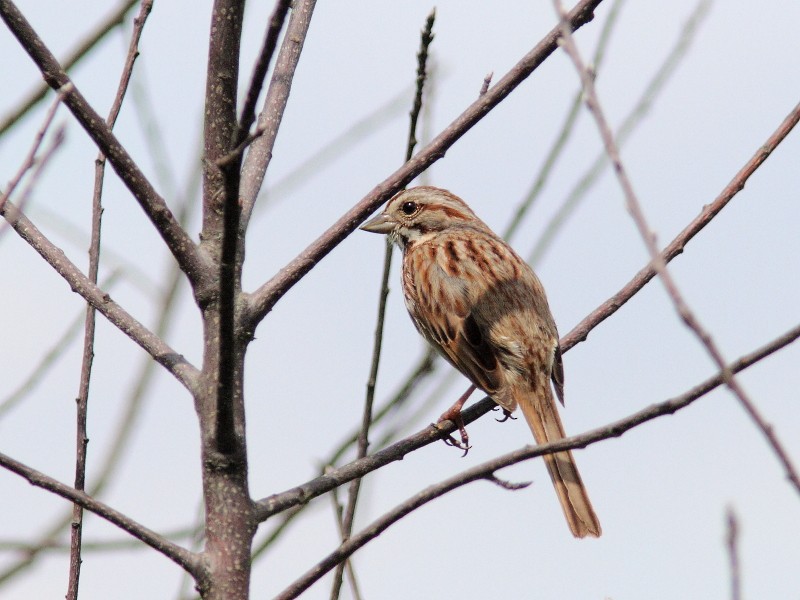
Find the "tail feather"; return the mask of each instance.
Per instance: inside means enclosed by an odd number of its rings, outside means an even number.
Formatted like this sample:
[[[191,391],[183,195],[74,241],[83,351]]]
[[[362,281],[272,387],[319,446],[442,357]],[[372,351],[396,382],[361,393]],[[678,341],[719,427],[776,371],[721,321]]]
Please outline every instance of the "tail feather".
[[[588,536],[599,537],[601,533],[601,526],[598,518],[594,511],[570,450],[543,456],[570,529],[574,536],[580,538]],[[549,384],[544,384],[544,394],[528,391],[515,394],[515,398],[538,444],[553,442],[566,437]]]

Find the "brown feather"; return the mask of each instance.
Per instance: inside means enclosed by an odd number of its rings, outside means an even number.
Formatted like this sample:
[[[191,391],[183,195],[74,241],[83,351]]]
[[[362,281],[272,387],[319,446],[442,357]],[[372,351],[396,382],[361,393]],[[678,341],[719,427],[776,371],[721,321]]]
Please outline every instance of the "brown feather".
[[[574,536],[580,538],[588,536],[599,537],[602,531],[600,523],[590,501],[571,452],[567,451],[546,455],[544,459],[569,527]],[[550,443],[566,437],[551,391],[545,379],[537,391],[523,390],[515,391],[515,398],[538,444]]]

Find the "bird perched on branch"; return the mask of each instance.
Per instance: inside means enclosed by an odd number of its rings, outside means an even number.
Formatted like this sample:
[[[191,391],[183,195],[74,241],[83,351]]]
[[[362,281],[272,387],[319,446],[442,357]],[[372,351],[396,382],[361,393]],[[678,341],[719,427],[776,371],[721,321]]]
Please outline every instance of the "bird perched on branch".
[[[519,406],[538,444],[557,441],[565,436],[550,384],[551,380],[562,405],[564,377],[558,333],[541,283],[531,268],[458,197],[445,189],[423,186],[402,191],[393,197],[382,212],[361,227],[365,231],[389,235],[403,250],[402,287],[407,309],[418,331],[457,369],[509,414]],[[543,456],[571,531],[577,537],[600,536],[601,529],[570,450]],[[459,424],[464,450],[470,448],[460,411],[473,387],[441,417]]]

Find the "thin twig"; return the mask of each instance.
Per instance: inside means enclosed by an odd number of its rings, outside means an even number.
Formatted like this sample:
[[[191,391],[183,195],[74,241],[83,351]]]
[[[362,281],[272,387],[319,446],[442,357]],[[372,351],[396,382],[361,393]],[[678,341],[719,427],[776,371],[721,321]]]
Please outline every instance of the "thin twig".
[[[679,36],[671,50],[656,70],[632,109],[622,121],[616,133],[617,144],[622,147],[636,128],[648,114],[654,102],[686,55],[710,7],[711,0],[700,0],[682,28]],[[605,150],[600,150],[595,159],[573,186],[557,210],[544,227],[542,234],[529,255],[528,262],[535,265],[541,260],[570,216],[577,210],[588,191],[603,172],[609,161]],[[581,93],[576,94],[577,104],[573,105],[576,109],[580,107]]]
[[[485,76],[479,91],[479,98],[487,93],[490,86],[493,75],[493,70]]]
[[[620,157],[619,151],[597,96],[593,76],[585,66],[570,31],[566,13],[559,0],[553,0],[556,10],[560,17],[563,47],[572,60],[581,79],[586,104],[593,116],[625,197],[627,210],[631,215],[651,257],[653,265],[680,317],[691,331],[695,334],[719,369],[727,386],[740,403],[764,436],[784,469],[791,484],[800,494],[800,478],[788,455],[769,424],[765,421],[739,383],[727,369],[727,364],[721,352],[708,331],[702,325],[681,294],[657,246],[655,235],[650,229],[642,209]]]
[[[106,121],[107,126],[112,130],[119,115],[124,99],[126,95],[132,74],[134,64],[139,55],[139,44],[145,23],[153,7],[153,0],[142,0],[139,13],[135,19],[128,50],[122,71],[117,91]]]
[[[107,156],[110,163],[151,221],[195,289],[202,296],[208,286],[213,284],[214,275],[207,257],[180,226],[164,200],[157,192],[130,155],[96,111],[91,106],[75,86],[64,97],[65,104],[101,151]],[[0,15],[25,51],[30,55],[50,87],[58,90],[70,83],[70,79],[62,67],[13,2],[9,0],[0,0]]]
[[[405,158],[406,162],[410,160],[413,155],[417,142],[417,123],[422,110],[423,93],[427,76],[427,63],[429,55],[429,48],[434,38],[432,31],[436,15],[435,7],[429,14],[426,20],[425,26],[421,32],[420,47],[417,56],[416,90],[410,116],[409,130]]]
[[[239,122],[239,138],[238,143],[247,132],[256,118],[255,109],[271,60],[275,50],[280,32],[291,4],[291,0],[277,0],[270,19],[261,50],[253,70],[253,74],[246,95]]]
[[[393,524],[416,509],[449,492],[475,481],[492,479],[496,471],[514,464],[540,456],[570,449],[583,448],[602,440],[618,437],[629,430],[655,418],[675,413],[724,383],[722,376],[718,374],[678,397],[650,406],[621,420],[576,436],[567,437],[553,443],[524,447],[473,467],[423,490],[397,506],[342,544],[278,595],[274,600],[288,600],[295,598],[331,569],[384,531]],[[743,357],[729,367],[730,372],[737,372],[759,361],[800,337],[800,325],[750,355]],[[491,401],[487,398],[481,404]]]
[[[124,18],[128,11],[136,4],[137,0],[124,0],[107,18],[97,24],[94,30],[85,37],[72,52],[67,55],[61,62],[65,71],[68,71],[92,50],[112,30],[124,22]],[[0,122],[0,137],[43,99],[50,88],[43,82],[34,88],[18,106],[7,114]]]
[[[556,49],[559,30],[558,26],[552,30],[501,79],[473,103],[443,131],[403,166],[378,185],[289,263],[248,297],[251,330],[255,327],[291,287],[295,284],[348,235],[370,214],[400,189],[437,160],[462,136],[504,99],[542,63]],[[581,0],[570,14],[570,21],[575,30],[594,18],[593,11],[603,0]]]
[[[94,344],[96,317],[95,309],[87,304],[85,313],[84,340],[79,389],[76,401],[77,407],[76,422],[76,446],[75,489],[82,492],[85,490],[87,447],[89,441],[87,427],[89,389],[94,355]],[[83,524],[83,509],[77,502],[73,507],[70,534],[70,549],[68,589],[66,596],[67,600],[77,600],[82,559],[81,555]],[[96,160],[95,184],[92,206],[91,240],[89,251],[89,270],[88,277],[91,282],[96,284],[98,280],[100,245],[100,233],[102,209],[101,201],[103,169],[102,160]]]
[[[726,514],[727,528],[726,543],[730,569],[731,600],[741,600],[741,582],[740,565],[738,549],[739,527],[736,515],[732,508],[729,507]]]
[[[517,491],[529,487],[533,482],[531,481],[513,482],[499,478],[493,472],[483,477],[485,480],[496,485],[501,488],[508,491]]]
[[[334,575],[334,585],[331,594],[331,598],[337,598],[339,597],[342,584],[343,572],[347,573],[353,600],[361,600],[361,596],[360,587],[357,581],[352,561],[348,560],[343,560],[337,567],[336,573]],[[346,532],[344,528],[344,508],[339,500],[338,489],[333,489],[330,494],[339,531],[340,539],[344,541],[349,538],[352,531],[352,525],[350,531]],[[354,480],[351,484],[351,490],[353,484],[360,480]]]
[[[242,206],[240,228],[242,232],[246,231],[254,205],[272,157],[272,153],[291,89],[292,82],[317,0],[297,0],[294,4],[261,113],[258,120],[258,129],[263,132],[251,143],[242,167],[240,196]]]
[[[11,197],[25,175],[36,165],[37,155],[45,136],[51,125],[57,111],[66,93],[70,87],[60,90],[47,112],[43,123],[34,137],[34,140],[27,154],[14,177],[9,182],[0,196],[0,212],[2,212],[6,202]],[[0,233],[5,232],[6,225],[4,222],[0,229]]]
[[[84,343],[77,404],[75,489],[83,492],[85,487],[88,438],[87,425],[89,391],[94,353],[96,314],[94,306],[87,305],[85,322]],[[125,96],[138,52],[138,44],[147,18],[152,9],[152,0],[143,0],[139,14],[135,19],[132,35],[115,98],[106,121],[109,129],[113,129]],[[95,162],[95,179],[92,203],[91,238],[89,250],[89,267],[87,276],[92,283],[97,284],[99,267],[102,213],[102,195],[105,166],[105,156],[100,152]],[[68,588],[66,596],[67,600],[77,600],[82,560],[81,555],[83,524],[83,508],[76,503],[73,507],[72,525],[70,531],[70,551]]]
[[[54,132],[47,146],[38,156],[34,158],[32,165],[32,172],[19,196],[19,205],[26,205],[30,199],[44,169],[57,150],[59,149],[65,138],[66,127],[62,123]],[[7,196],[4,201],[0,205],[0,215],[12,214],[21,211],[18,207],[11,203]],[[9,224],[11,223],[6,219]]]
[[[367,455],[369,444],[369,432],[373,416],[373,404],[381,353],[386,305],[389,292],[389,279],[393,253],[392,242],[386,240],[383,269],[380,288],[377,321],[375,329],[372,359],[367,383],[362,420],[357,440],[357,453],[356,458],[362,458]],[[346,507],[343,513],[341,521],[341,540],[346,542],[352,531],[358,497],[360,491],[361,479],[355,479],[350,482]],[[338,565],[333,580],[331,595],[331,600],[338,600],[341,589],[344,568],[349,567],[352,571],[352,566],[348,560]],[[354,574],[351,579],[356,580]]]

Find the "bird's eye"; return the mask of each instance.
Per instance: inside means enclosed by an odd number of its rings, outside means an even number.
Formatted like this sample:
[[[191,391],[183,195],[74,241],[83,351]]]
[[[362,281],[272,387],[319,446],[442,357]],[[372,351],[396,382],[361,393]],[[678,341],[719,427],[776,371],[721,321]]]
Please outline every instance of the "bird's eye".
[[[409,216],[416,212],[418,207],[416,203],[412,201],[407,201],[401,205],[401,210],[404,214]]]

